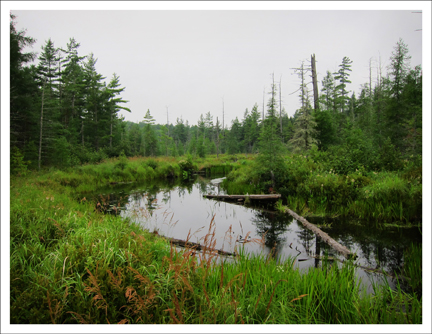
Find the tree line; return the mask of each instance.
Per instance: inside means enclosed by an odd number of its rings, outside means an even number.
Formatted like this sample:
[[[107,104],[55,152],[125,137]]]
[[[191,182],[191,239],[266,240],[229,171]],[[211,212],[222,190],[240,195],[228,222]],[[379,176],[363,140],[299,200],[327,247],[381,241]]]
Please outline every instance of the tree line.
[[[300,107],[293,116],[288,116],[282,104],[281,85],[272,80],[267,106],[260,108],[257,103],[250,109],[245,109],[242,119],[235,118],[228,127],[210,112],[200,115],[197,124],[192,125],[181,117],[172,124],[156,124],[149,109],[140,123],[128,122],[118,115],[121,110],[130,112],[121,96],[124,90],[116,73],[108,80],[95,69],[97,60],[94,55],[80,56],[78,52],[80,44],[72,37],[65,48],[56,48],[51,40],[46,41],[37,59],[38,65],[26,65],[37,58],[34,52],[23,53],[24,47],[33,45],[36,40],[15,28],[15,16],[10,15],[10,129],[11,165],[29,164],[32,169],[47,166],[66,167],[121,155],[132,156],[181,156],[186,154],[203,157],[209,154],[247,154],[260,153],[261,158],[274,163],[287,151],[303,153],[310,152],[324,159],[343,159],[347,167],[361,164],[370,169],[397,169],[400,160],[408,156],[422,156],[422,71],[420,66],[410,68],[410,58],[407,45],[400,39],[393,50],[388,71],[384,73],[380,62],[374,68],[369,62],[369,81],[363,85],[358,97],[348,89],[352,60],[344,56],[337,72],[327,71],[321,82],[322,87],[319,93],[315,82],[311,90],[310,77],[317,81],[313,55],[310,64],[303,60],[298,67],[293,69],[300,79],[298,92]]]

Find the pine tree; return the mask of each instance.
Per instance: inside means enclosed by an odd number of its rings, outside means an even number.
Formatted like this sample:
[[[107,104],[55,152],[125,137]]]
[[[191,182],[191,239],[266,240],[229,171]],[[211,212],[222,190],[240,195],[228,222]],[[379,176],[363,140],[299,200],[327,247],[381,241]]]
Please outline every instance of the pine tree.
[[[36,41],[33,37],[26,36],[26,30],[17,31],[15,27],[15,17],[11,12],[10,17],[10,146],[15,146],[23,151],[29,148],[37,137],[38,123],[34,116],[39,110],[35,110],[35,101],[36,97],[39,93],[37,84],[35,80],[36,70],[34,66],[28,67],[25,65],[36,58],[35,52],[23,52],[24,48],[28,46],[32,46]],[[33,154],[37,154],[36,146]]]
[[[297,111],[297,116],[294,123],[294,129],[293,138],[289,142],[289,143],[295,152],[302,152],[307,151],[312,148],[312,145],[318,145],[318,140],[316,139],[318,134],[316,129],[317,125],[315,118],[312,113],[312,109],[309,100],[309,95],[307,91],[306,98],[306,102],[304,107]]]
[[[348,80],[351,70],[351,66],[352,62],[348,57],[344,57],[341,64],[338,66],[340,67],[339,71],[333,74],[335,75],[334,79],[340,82],[335,88],[338,93],[337,99],[337,103],[342,113],[346,110],[346,106],[349,100],[348,93],[350,92],[346,90],[346,84],[352,82]]]
[[[61,108],[62,112],[61,118],[65,128],[68,129],[71,124],[72,126],[69,132],[70,136],[77,134],[80,125],[79,122],[75,122],[75,120],[79,121],[79,119],[82,115],[84,103],[84,89],[85,85],[84,80],[84,71],[82,65],[82,60],[86,58],[85,56],[78,56],[78,49],[80,44],[76,42],[74,38],[71,38],[65,50],[60,50],[66,54],[66,55],[62,62],[61,82],[62,86]]]
[[[40,108],[39,137],[38,168],[40,170],[43,155],[48,159],[55,146],[54,142],[58,134],[59,128],[57,120],[58,118],[58,91],[56,88],[58,79],[57,66],[57,62],[59,61],[58,50],[54,48],[54,43],[49,39],[43,47],[42,45],[42,51],[39,57],[39,64],[37,68],[38,82],[41,88]]]
[[[258,139],[259,135],[259,119],[260,117],[257,104],[255,104],[250,113],[246,110],[244,116],[243,124],[244,138],[244,148],[246,153],[253,153],[253,149]]]
[[[113,130],[113,126],[117,123],[118,117],[117,119],[117,114],[120,110],[124,110],[130,112],[130,109],[119,105],[121,103],[125,103],[130,102],[118,97],[124,90],[126,87],[120,88],[119,77],[114,73],[112,78],[107,87],[105,91],[107,101],[106,106],[107,107],[110,119],[109,120],[110,129],[109,138],[109,146],[111,150],[112,148]]]
[[[406,106],[402,98],[402,93],[403,89],[406,84],[406,80],[409,72],[409,61],[411,57],[408,54],[408,48],[401,38],[397,43],[390,59],[391,63],[389,66],[389,85],[391,98],[384,110],[385,126],[385,135],[391,139],[391,143],[399,149],[403,149],[404,144],[403,141],[404,128],[403,123],[409,118],[411,114],[409,110],[410,108]]]
[[[389,73],[392,80],[391,88],[391,92],[393,96],[399,102],[400,97],[405,80],[409,72],[409,61],[412,57],[408,55],[408,46],[404,43],[402,39],[399,39],[392,53],[391,59],[391,64],[389,65],[390,73]]]
[[[101,130],[99,126],[100,119],[103,117],[103,98],[102,89],[105,85],[101,81],[106,78],[97,72],[95,66],[98,60],[94,58],[93,52],[87,57],[87,61],[84,65],[85,75],[85,110],[81,119],[81,123],[82,145],[84,145],[85,132],[89,138],[92,138],[93,147],[97,150],[99,150],[99,143],[101,135]]]
[[[143,155],[146,156],[156,156],[158,151],[158,145],[156,135],[154,130],[152,126],[155,122],[154,118],[150,115],[150,110],[147,110],[146,114],[144,117],[144,123],[143,146]]]
[[[276,87],[273,80],[271,87],[270,98],[267,105],[267,115],[263,122],[259,138],[259,153],[257,160],[258,165],[264,175],[271,178],[273,187],[274,183],[275,174],[279,173],[283,168],[283,155],[285,150],[281,140],[279,123],[277,118],[276,103]]]

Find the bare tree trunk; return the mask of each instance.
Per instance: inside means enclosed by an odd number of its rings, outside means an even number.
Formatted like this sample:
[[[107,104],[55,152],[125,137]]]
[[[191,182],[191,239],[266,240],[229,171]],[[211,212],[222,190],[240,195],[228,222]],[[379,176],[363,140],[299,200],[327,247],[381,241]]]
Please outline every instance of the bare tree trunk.
[[[84,122],[82,119],[81,122],[82,120],[81,125],[82,145],[84,148]]]
[[[281,80],[282,76],[281,76],[279,84],[279,96],[280,112],[280,128],[282,141],[283,139],[282,134],[283,136],[282,119],[282,105],[281,88]]]
[[[333,239],[326,233],[321,230],[316,226],[307,221],[306,219],[300,216],[293,211],[287,208],[285,211],[295,218],[295,219],[299,221],[307,228],[313,232],[317,235],[334,249],[345,256],[346,258],[350,258],[354,255],[344,246],[339,243]]]
[[[99,149],[99,143],[98,130],[98,126],[97,111],[98,111],[96,106],[95,113],[95,129],[96,141],[95,145],[96,147],[96,151],[100,150]]]
[[[113,115],[111,111],[110,120],[110,149],[112,149],[112,135],[113,119]]]
[[[40,133],[39,146],[38,165],[38,170],[40,170],[41,164],[41,155],[42,147],[43,129],[43,119],[44,101],[44,97],[45,85],[45,81],[42,88],[42,104],[41,109],[40,128]]]
[[[217,151],[216,149],[217,154],[217,158],[218,158],[219,152],[219,127],[218,118],[217,116],[216,127],[216,145]]]
[[[167,112],[167,128],[168,132],[167,133],[169,137],[169,119],[168,106],[166,106]]]
[[[369,61],[369,96],[371,100],[372,103],[372,58],[370,58]]]
[[[312,77],[313,88],[314,100],[314,109],[317,110],[318,110],[318,87],[317,78],[316,65],[315,54],[313,54],[311,56]]]

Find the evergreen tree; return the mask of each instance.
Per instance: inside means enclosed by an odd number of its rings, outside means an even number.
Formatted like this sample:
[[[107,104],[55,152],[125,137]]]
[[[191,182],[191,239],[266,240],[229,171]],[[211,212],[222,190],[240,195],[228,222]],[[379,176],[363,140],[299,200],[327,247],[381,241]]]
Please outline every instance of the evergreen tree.
[[[102,89],[105,85],[101,81],[106,78],[97,72],[95,66],[98,60],[94,58],[93,52],[87,57],[87,61],[84,65],[85,77],[85,108],[81,119],[81,123],[82,145],[84,146],[85,133],[89,139],[90,137],[93,147],[97,150],[99,150],[99,145],[101,134],[101,129],[99,125],[100,121],[103,117],[104,109],[104,105]]]
[[[242,132],[242,127],[240,122],[237,117],[232,121],[232,122],[230,131],[227,134],[226,142],[227,146],[227,150],[228,154],[234,154],[239,153],[241,152]]]
[[[405,111],[402,123],[404,150],[407,155],[422,154],[422,80],[421,67],[417,66],[414,70],[410,71],[405,81],[406,82],[401,93],[401,98]]]
[[[156,156],[158,151],[158,145],[156,135],[154,130],[152,126],[155,122],[154,118],[150,115],[150,110],[147,110],[146,114],[144,117],[144,123],[143,146],[143,152],[144,156]]]
[[[56,155],[49,154],[54,151],[55,145],[55,140],[59,134],[59,125],[57,121],[59,117],[58,94],[56,87],[58,79],[57,66],[57,62],[59,61],[58,50],[54,48],[54,43],[49,39],[43,47],[42,45],[42,51],[39,57],[39,64],[37,68],[37,77],[40,88],[40,106],[39,137],[38,162],[38,169],[40,169],[42,161],[42,154],[48,160]]]
[[[112,150],[113,128],[116,124],[118,119],[117,114],[120,110],[124,110],[130,112],[130,109],[119,105],[121,103],[126,103],[130,101],[124,100],[118,96],[123,92],[125,88],[120,88],[119,77],[114,73],[112,78],[107,87],[105,91],[105,99],[108,100],[106,104],[107,109],[110,118],[109,121],[110,130],[109,135],[109,146]]]
[[[15,27],[15,17],[11,12],[10,17],[10,146],[15,146],[24,151],[30,151],[25,155],[25,160],[29,160],[29,158],[33,158],[37,161],[37,148],[35,143],[38,139],[38,123],[36,118],[37,112],[41,110],[36,108],[35,100],[39,93],[37,83],[35,80],[36,70],[35,66],[27,67],[26,64],[36,58],[35,52],[28,52],[24,53],[23,49],[28,46],[32,46],[35,42],[34,38],[26,36],[26,30],[17,31]]]
[[[316,131],[317,124],[314,117],[312,113],[312,109],[310,105],[308,93],[305,106],[298,111],[297,116],[294,123],[294,129],[293,138],[289,142],[289,143],[295,152],[299,152],[308,151],[314,144],[317,145],[318,144],[317,135],[317,129]]]
[[[255,104],[250,113],[246,110],[244,116],[243,124],[244,138],[244,148],[246,153],[253,153],[253,149],[258,139],[259,135],[259,121],[260,117],[257,104]]]
[[[342,113],[346,110],[346,106],[349,100],[348,93],[350,92],[346,90],[346,84],[352,82],[348,80],[351,70],[351,66],[352,62],[348,57],[344,57],[341,64],[338,66],[340,67],[338,72],[334,73],[335,76],[334,79],[339,81],[339,84],[335,88],[338,93],[337,98],[337,103]]]
[[[399,102],[400,97],[405,80],[409,72],[409,61],[411,58],[408,53],[409,52],[408,47],[403,41],[402,39],[399,39],[393,51],[390,59],[391,63],[389,67],[390,71],[390,76],[392,80],[391,89],[392,96]]]
[[[398,149],[402,149],[404,145],[403,141],[403,137],[404,128],[403,124],[410,115],[409,108],[406,108],[404,101],[402,101],[401,97],[403,89],[406,83],[407,76],[409,72],[409,61],[411,57],[408,54],[408,48],[401,39],[397,43],[390,59],[391,63],[389,67],[390,92],[391,98],[384,110],[386,137],[389,137],[391,141]]]
[[[271,177],[273,186],[274,186],[274,182],[275,174],[278,174],[283,168],[283,155],[285,150],[280,137],[280,131],[276,108],[276,87],[273,80],[270,93],[271,97],[268,102],[267,107],[267,114],[262,126],[259,138],[259,154],[257,158],[257,163],[263,174],[267,177]]]
[[[68,136],[77,135],[80,124],[79,123],[79,119],[82,115],[84,103],[84,90],[85,86],[84,79],[84,71],[82,65],[82,60],[87,57],[81,56],[83,57],[78,56],[78,49],[80,44],[76,42],[74,38],[71,38],[65,50],[61,49],[67,55],[62,62],[61,82],[62,84],[61,111],[61,118],[65,128],[65,129],[69,129],[70,124],[72,127],[68,132]]]
[[[336,114],[336,91],[335,80],[331,72],[327,71],[326,75],[322,81],[322,86],[321,105],[324,107],[321,109],[331,111]]]

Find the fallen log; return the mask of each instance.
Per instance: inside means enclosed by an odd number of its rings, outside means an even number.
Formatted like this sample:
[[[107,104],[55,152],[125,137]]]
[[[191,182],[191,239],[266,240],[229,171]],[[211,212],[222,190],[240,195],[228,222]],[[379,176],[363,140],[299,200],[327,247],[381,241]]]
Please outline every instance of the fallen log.
[[[179,239],[164,237],[167,239],[173,244],[181,247],[186,248],[187,247],[192,248],[198,251],[203,251],[216,252],[221,255],[230,256],[234,256],[237,254],[221,250],[211,248],[201,244],[190,241],[187,241]]]
[[[284,210],[299,221],[307,228],[313,232],[334,249],[345,256],[347,258],[348,258],[356,256],[349,250],[344,246],[339,243],[333,239],[326,233],[324,232],[315,225],[309,222],[304,218],[300,216],[293,211],[287,208]]]
[[[276,200],[280,198],[281,198],[281,194],[258,195],[255,194],[251,195],[213,195],[207,194],[209,195],[203,195],[204,197],[209,198],[235,200],[242,199],[244,200],[248,198],[252,200]]]

